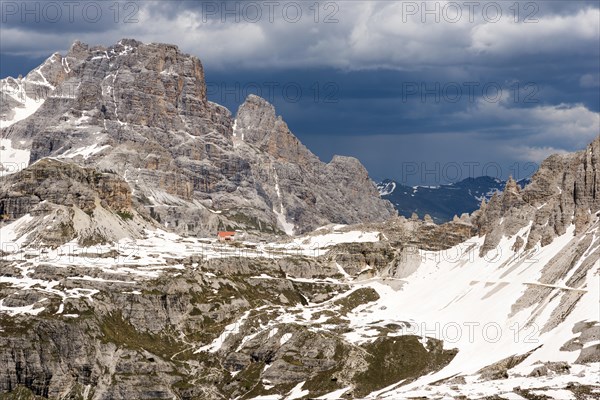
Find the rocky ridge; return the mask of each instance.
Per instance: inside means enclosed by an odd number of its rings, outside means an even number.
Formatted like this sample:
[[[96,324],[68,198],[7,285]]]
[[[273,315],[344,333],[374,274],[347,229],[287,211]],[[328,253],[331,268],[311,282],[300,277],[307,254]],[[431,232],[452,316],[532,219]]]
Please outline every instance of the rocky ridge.
[[[52,159],[41,159],[26,169],[7,176],[0,181],[0,193],[4,194],[0,200],[0,217],[4,224],[23,218],[28,222],[21,225],[16,234],[24,238],[18,244],[22,246],[46,246],[55,247],[74,240],[86,245],[114,242],[124,238],[139,238],[145,229],[156,229],[158,224],[145,214],[140,215],[135,209],[129,185],[116,174],[108,172],[101,173],[92,168],[84,168],[74,164]],[[10,237],[3,238],[3,248],[10,245]]]
[[[29,152],[29,165],[45,157],[52,157],[102,171],[110,170],[129,183],[134,198],[167,228],[183,234],[208,235],[219,229],[234,229],[275,234],[303,233],[329,223],[353,223],[384,220],[394,215],[392,206],[380,198],[364,167],[355,159],[337,156],[328,164],[323,163],[298,141],[268,102],[255,96],[249,96],[234,118],[227,109],[207,100],[203,66],[198,59],[180,52],[176,46],[163,44],[147,44],[125,39],[110,47],[93,47],[76,42],[65,57],[56,54],[21,81],[10,78],[2,82],[3,92],[10,92],[17,81],[30,86],[34,79],[43,80],[48,92],[37,100],[35,113],[21,120],[11,118],[22,108],[11,102],[3,112],[3,140],[8,140],[13,148]]]
[[[552,242],[554,238],[564,234],[569,226],[574,225],[576,235],[587,229],[600,209],[600,134],[585,150],[567,155],[553,155],[542,162],[539,169],[534,175],[530,184],[522,190],[512,178],[508,181],[502,195],[494,195],[487,204],[483,203],[481,209],[473,214],[473,221],[481,236],[485,235],[486,241],[482,251],[488,250],[497,245],[502,236],[514,235],[518,231],[531,223],[531,229],[525,241],[525,248],[530,249],[539,244],[543,246]]]

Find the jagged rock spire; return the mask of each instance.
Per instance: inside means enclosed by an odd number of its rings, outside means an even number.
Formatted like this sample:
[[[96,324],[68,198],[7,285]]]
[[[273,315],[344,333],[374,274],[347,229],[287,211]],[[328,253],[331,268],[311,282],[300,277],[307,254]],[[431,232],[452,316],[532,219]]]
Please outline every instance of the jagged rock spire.
[[[518,184],[511,175],[507,181],[505,188],[505,192],[521,193],[520,192],[520,188]]]

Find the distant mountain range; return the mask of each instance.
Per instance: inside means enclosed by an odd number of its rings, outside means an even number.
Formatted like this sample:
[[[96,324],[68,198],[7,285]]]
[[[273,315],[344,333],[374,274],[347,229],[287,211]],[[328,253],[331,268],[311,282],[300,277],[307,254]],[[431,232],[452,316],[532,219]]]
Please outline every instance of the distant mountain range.
[[[502,192],[506,186],[506,181],[488,176],[482,176],[475,178],[467,178],[458,182],[436,186],[411,186],[403,185],[395,181],[387,179],[377,184],[378,189],[382,198],[390,201],[401,215],[410,218],[414,212],[422,219],[428,213],[437,224],[452,220],[455,215],[459,216],[464,213],[470,213],[478,209],[484,197],[487,201],[497,192]],[[530,180],[528,178],[517,181],[521,188],[528,184]]]

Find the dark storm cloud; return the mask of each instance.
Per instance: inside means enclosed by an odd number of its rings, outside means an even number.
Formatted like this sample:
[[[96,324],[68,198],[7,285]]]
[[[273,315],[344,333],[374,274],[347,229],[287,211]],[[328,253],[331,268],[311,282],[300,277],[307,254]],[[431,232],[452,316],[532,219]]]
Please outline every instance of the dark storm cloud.
[[[123,23],[135,23],[139,15],[139,9],[144,6],[140,2],[128,1],[123,2],[90,0],[76,1],[17,1],[3,0],[0,6],[2,29],[23,29],[28,31],[50,33],[93,32],[98,34],[102,32],[114,29]]]
[[[572,151],[582,147],[600,132],[598,112],[600,108],[600,35],[598,3],[586,1],[508,2],[477,2],[471,13],[465,2],[453,2],[461,7],[461,18],[452,15],[448,2],[428,2],[424,10],[422,1],[327,1],[302,3],[302,17],[281,13],[288,1],[280,1],[273,11],[262,2],[208,1],[80,2],[74,21],[60,24],[45,19],[35,22],[9,10],[2,15],[0,76],[26,74],[43,55],[66,50],[75,39],[92,44],[110,45],[127,36],[147,42],[171,42],[204,61],[210,99],[235,111],[248,93],[256,93],[272,101],[294,132],[325,160],[335,152],[357,155],[375,176],[394,176],[398,171],[395,162],[419,157],[425,160],[467,159],[470,154],[504,163],[538,161],[553,151]],[[84,16],[81,12],[86,3],[100,3],[103,17],[91,23],[93,7]],[[261,8],[262,18],[250,14],[252,2]],[[494,88],[499,88],[502,94],[496,98]]]
[[[20,75],[26,75],[30,71],[37,67],[44,61],[46,57],[32,57],[16,56],[9,54],[1,54],[0,59],[0,66],[1,78],[8,76],[18,77]]]

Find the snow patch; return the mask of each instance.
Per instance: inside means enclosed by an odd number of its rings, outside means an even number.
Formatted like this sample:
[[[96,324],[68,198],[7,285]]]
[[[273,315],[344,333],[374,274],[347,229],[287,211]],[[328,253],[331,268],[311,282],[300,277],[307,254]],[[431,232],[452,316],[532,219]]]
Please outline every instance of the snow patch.
[[[382,183],[378,185],[378,188],[380,196],[384,196],[392,194],[396,188],[396,183],[394,182],[390,182],[386,184]]]
[[[239,333],[240,326],[243,324],[250,314],[250,311],[247,311],[236,321],[226,326],[223,332],[215,339],[209,345],[203,346],[193,352],[195,353],[206,352],[213,353],[217,352],[221,347],[225,340],[231,335]]]
[[[289,341],[292,337],[293,336],[292,333],[285,333],[280,339],[280,346],[282,346]]]
[[[11,119],[7,120],[0,120],[0,129],[8,127],[18,122],[27,118],[36,112],[39,108],[44,103],[44,99],[36,98],[35,99],[27,96],[26,93],[23,93],[21,102],[22,106],[18,106],[13,109],[14,114]],[[6,94],[3,91],[2,95]]]
[[[82,156],[84,159],[88,159],[91,156],[98,153],[111,146],[107,145],[100,146],[96,143],[92,144],[92,145],[74,149],[70,149],[66,152],[58,156],[58,158],[67,158],[71,159],[78,156]]]
[[[36,315],[43,311],[46,307],[34,308],[34,304],[26,306],[16,307],[11,307],[3,305],[4,299],[0,299],[0,313],[7,313],[11,315],[23,314]]]
[[[12,140],[8,139],[0,139],[0,161],[1,165],[0,170],[0,176],[4,176],[15,173],[25,168],[29,165],[30,154],[29,150],[14,149],[12,146]]]
[[[309,390],[302,390],[302,388],[305,383],[305,381],[298,383],[289,393],[288,397],[285,398],[285,400],[292,400],[299,399],[309,394]]]
[[[278,178],[276,171],[274,171],[275,181],[275,188],[276,192],[279,202],[279,210],[276,209],[275,205],[273,205],[273,212],[276,214],[279,225],[284,231],[287,235],[292,236],[294,235],[295,226],[293,223],[289,223],[286,216],[282,198],[279,185]]]

